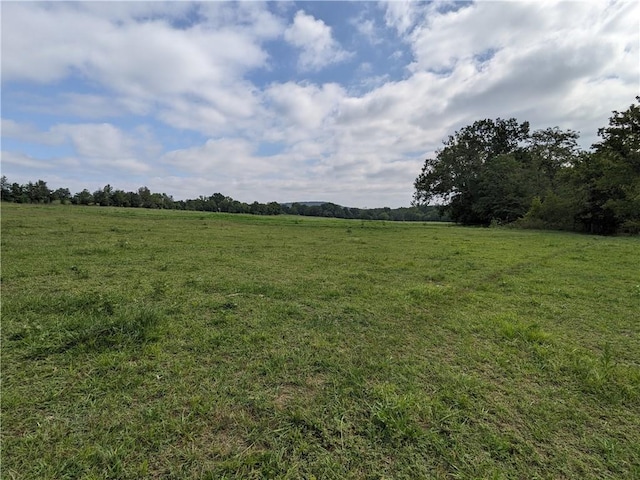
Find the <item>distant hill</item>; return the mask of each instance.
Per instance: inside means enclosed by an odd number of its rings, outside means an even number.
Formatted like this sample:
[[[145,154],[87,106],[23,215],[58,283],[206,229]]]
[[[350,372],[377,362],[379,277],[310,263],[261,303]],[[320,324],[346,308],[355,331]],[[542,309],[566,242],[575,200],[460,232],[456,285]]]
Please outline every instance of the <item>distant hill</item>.
[[[324,204],[331,203],[333,202],[319,201],[301,201],[299,202],[293,202],[281,203],[281,205],[287,207],[291,207],[294,203],[297,204],[311,207],[312,206],[320,206]]]

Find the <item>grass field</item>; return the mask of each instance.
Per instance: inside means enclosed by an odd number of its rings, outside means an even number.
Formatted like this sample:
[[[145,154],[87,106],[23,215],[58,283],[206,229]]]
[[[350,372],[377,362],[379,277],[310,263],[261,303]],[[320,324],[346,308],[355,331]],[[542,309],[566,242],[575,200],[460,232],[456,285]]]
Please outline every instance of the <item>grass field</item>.
[[[640,479],[640,240],[505,229],[471,229],[442,224],[412,224],[287,217],[261,217],[190,212],[2,204],[2,478],[39,479],[92,478],[302,478],[313,479],[519,478]]]

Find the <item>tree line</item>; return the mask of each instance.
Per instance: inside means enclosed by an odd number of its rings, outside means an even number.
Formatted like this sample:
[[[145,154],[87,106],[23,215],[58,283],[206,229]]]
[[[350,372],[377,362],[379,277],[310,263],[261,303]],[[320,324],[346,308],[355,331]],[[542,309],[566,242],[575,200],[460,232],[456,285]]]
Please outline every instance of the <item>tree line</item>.
[[[529,122],[518,123],[516,119],[481,120],[461,129],[447,139],[432,158],[426,158],[421,172],[415,181],[414,205],[428,205],[434,203],[455,222],[467,225],[509,224],[527,228],[562,229],[600,234],[640,233],[640,106],[633,104],[623,112],[613,111],[609,125],[598,130],[599,141],[588,151],[581,150],[577,145],[578,132],[551,128],[530,132]]]
[[[25,184],[11,183],[6,176],[1,176],[1,201],[19,203],[52,204],[63,204],[136,208],[169,209],[215,212],[238,213],[261,215],[278,215],[282,214],[353,219],[403,221],[447,221],[448,217],[440,212],[437,207],[424,205],[393,209],[387,207],[383,208],[364,209],[344,207],[330,202],[317,204],[296,203],[282,204],[277,202],[263,203],[255,202],[248,204],[216,192],[209,197],[201,196],[195,199],[177,200],[165,193],[154,193],[146,186],[141,187],[136,191],[124,191],[108,185],[92,192],[86,189],[72,195],[68,188],[49,189],[45,181],[39,180]]]
[[[433,158],[427,158],[415,182],[414,201],[412,207],[363,209],[345,207],[328,202],[319,204],[244,203],[219,193],[186,200],[176,200],[164,193],[153,193],[146,186],[127,192],[108,185],[93,192],[86,189],[73,195],[68,188],[49,189],[44,180],[24,184],[10,183],[5,176],[1,177],[1,201],[24,203],[55,203],[83,205],[168,209],[271,215],[286,214],[354,219],[404,221],[452,221],[466,225],[507,224],[527,228],[572,230],[599,234],[640,233],[640,106],[633,104],[623,112],[614,111],[608,126],[598,129],[599,140],[588,152],[578,148],[579,133],[554,127],[531,132],[529,122],[519,123],[515,118],[477,121],[448,137]]]

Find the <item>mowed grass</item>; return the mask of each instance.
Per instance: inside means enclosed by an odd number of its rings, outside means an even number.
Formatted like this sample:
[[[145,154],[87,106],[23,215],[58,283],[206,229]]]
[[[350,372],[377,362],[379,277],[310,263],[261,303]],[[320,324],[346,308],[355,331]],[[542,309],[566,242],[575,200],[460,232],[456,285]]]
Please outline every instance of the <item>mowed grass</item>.
[[[372,222],[291,217],[264,217],[186,212],[2,204],[2,478],[45,479],[86,478],[305,478],[309,479],[440,478],[640,478],[640,240],[545,232],[463,228],[449,225]]]

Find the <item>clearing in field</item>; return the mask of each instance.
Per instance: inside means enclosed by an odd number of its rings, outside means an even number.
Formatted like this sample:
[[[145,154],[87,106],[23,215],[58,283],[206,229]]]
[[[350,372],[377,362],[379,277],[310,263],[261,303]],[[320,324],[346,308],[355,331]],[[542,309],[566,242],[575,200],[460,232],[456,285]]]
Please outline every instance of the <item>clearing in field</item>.
[[[265,217],[185,212],[4,204],[2,212],[2,478],[80,478],[639,478],[640,474],[640,345],[638,318],[640,302],[640,240],[503,229],[473,229],[441,224],[411,224],[290,217]]]

